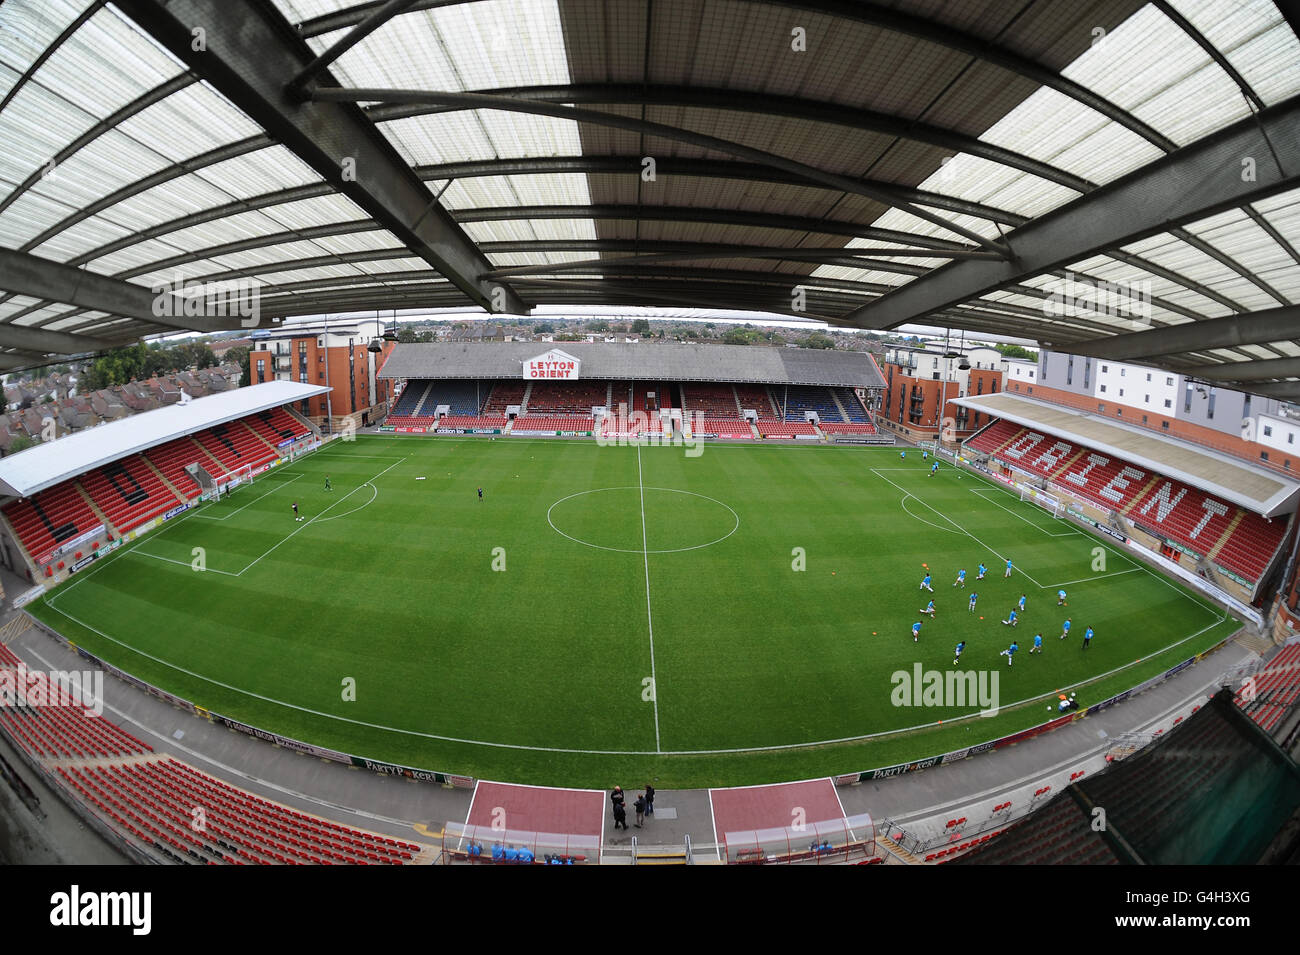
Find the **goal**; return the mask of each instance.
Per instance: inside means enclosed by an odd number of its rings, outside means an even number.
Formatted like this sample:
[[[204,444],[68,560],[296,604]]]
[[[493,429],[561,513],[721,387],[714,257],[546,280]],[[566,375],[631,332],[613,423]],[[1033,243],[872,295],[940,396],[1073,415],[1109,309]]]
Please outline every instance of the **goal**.
[[[1053,518],[1062,518],[1064,513],[1064,506],[1061,500],[1039,489],[1021,484],[1020,489],[1020,500],[1031,502],[1052,513]]]
[[[245,465],[227,472],[219,480],[219,490],[229,493],[237,488],[254,484],[253,470],[251,465]]]

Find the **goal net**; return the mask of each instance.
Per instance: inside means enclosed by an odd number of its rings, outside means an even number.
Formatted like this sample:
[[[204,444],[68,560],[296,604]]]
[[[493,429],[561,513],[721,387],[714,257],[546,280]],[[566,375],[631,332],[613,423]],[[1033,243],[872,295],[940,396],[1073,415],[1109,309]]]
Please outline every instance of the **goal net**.
[[[212,496],[216,498],[226,496],[245,486],[250,486],[255,482],[251,465],[245,465],[238,468],[223,472],[216,478],[216,485],[215,492]]]
[[[1037,488],[1020,485],[1020,500],[1033,503],[1052,513],[1053,518],[1061,518],[1064,513],[1064,505],[1060,499]]]

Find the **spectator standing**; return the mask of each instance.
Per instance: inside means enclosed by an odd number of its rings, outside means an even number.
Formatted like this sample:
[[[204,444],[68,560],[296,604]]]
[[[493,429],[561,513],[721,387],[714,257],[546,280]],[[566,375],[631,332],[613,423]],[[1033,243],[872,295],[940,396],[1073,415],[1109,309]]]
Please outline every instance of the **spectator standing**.
[[[645,797],[644,793],[639,793],[634,806],[636,813],[636,827],[639,828],[643,827],[646,807]]]
[[[655,789],[651,784],[647,783],[645,787],[646,811],[646,816],[654,815],[654,805]]]

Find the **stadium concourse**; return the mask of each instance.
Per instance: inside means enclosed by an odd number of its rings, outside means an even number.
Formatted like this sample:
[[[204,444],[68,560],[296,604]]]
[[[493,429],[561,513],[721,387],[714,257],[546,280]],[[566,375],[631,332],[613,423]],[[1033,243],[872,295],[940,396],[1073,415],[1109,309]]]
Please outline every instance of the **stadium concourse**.
[[[268,383],[179,403],[44,443],[0,462],[0,556],[4,567],[35,583],[54,585],[120,545],[183,513],[201,500],[224,491],[320,444],[320,431],[290,407],[326,390],[322,387],[288,382]]]
[[[540,353],[537,343],[457,344],[398,344],[378,377],[404,381],[404,389],[383,427],[402,433],[491,433],[522,435],[678,435],[714,439],[828,440],[837,443],[890,443],[892,439],[878,435],[870,413],[885,382],[870,353],[667,343],[562,343]]]

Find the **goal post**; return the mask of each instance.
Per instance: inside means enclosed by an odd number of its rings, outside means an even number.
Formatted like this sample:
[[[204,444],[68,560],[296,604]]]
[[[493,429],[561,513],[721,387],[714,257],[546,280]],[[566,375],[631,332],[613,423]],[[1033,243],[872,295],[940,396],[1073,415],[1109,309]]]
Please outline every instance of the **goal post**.
[[[1054,518],[1061,519],[1064,514],[1064,505],[1060,499],[1037,488],[1021,484],[1020,489],[1020,497],[1021,501],[1031,502],[1050,512]]]
[[[254,482],[253,469],[251,465],[244,465],[223,474],[221,481],[226,491],[229,492],[244,486],[251,486]]]

